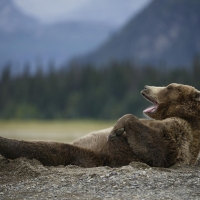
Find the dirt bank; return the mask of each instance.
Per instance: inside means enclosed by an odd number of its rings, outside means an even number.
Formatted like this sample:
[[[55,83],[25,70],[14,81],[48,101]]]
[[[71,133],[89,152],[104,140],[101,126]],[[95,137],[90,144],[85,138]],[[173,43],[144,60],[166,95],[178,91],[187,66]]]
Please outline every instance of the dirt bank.
[[[59,199],[91,199],[95,200],[102,199],[149,199],[182,199],[200,199],[200,164],[194,167],[182,166],[175,166],[167,169],[163,168],[152,168],[144,164],[134,162],[127,166],[119,168],[102,167],[94,168],[82,168],[74,166],[45,167],[35,160],[29,160],[22,158],[11,160],[6,159],[0,156],[0,199]]]

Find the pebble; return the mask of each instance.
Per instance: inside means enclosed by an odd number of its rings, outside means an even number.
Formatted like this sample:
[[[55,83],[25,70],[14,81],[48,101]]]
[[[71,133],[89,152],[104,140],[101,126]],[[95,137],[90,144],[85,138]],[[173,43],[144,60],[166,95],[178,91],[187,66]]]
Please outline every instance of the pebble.
[[[120,199],[132,200],[133,199],[143,199],[147,200],[156,199],[200,199],[200,194],[199,190],[200,186],[200,165],[194,167],[180,166],[175,169],[151,168],[140,163],[135,163],[119,168],[102,167],[94,168],[83,168],[70,166],[48,167],[42,166],[39,162],[32,160],[18,159],[8,162],[1,162],[2,157],[0,155],[0,199],[57,199],[61,200],[76,199],[86,200],[90,199],[94,199],[98,200],[103,199],[109,200]]]

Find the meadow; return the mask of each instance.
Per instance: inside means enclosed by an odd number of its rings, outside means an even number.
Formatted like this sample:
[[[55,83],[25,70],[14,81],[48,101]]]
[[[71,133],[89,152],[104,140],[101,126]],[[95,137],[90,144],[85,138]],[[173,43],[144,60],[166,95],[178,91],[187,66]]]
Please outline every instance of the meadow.
[[[0,123],[0,136],[10,138],[22,140],[38,140],[51,141],[66,142],[71,143],[76,139],[90,132],[103,129],[108,128],[114,125],[116,123],[113,121],[108,121],[86,120],[32,120],[28,121],[18,120],[1,120]]]

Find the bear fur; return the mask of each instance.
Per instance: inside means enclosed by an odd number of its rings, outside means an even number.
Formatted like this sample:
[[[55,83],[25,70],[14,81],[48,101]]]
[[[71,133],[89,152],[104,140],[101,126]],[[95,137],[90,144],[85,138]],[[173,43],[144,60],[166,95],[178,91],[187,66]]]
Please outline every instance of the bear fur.
[[[132,114],[128,114],[119,119],[116,123],[114,127],[96,132],[91,133],[75,141],[72,145],[68,144],[53,142],[47,142],[19,141],[0,137],[0,153],[7,158],[12,159],[20,157],[25,157],[29,159],[38,159],[42,164],[55,166],[72,164],[84,167],[106,166],[117,167],[126,165],[133,161],[143,162],[151,166],[162,167],[169,167],[175,164],[180,164],[195,165],[197,161],[200,150],[200,92],[193,87],[186,85],[172,83],[166,87],[145,86],[141,93],[146,99],[153,103],[153,106],[143,111],[151,119],[139,119]]]

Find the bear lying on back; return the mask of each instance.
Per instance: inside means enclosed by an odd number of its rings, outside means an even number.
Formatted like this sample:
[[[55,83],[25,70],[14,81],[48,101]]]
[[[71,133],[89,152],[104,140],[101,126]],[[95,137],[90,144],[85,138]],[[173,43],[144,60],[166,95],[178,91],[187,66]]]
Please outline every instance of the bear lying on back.
[[[13,140],[0,137],[0,153],[7,158],[12,159],[20,157],[25,157],[29,159],[37,159],[45,165],[65,165],[72,164],[84,167],[93,167],[106,165],[116,167],[126,165],[133,161],[138,161],[143,162],[151,166],[168,167],[177,163],[182,164],[194,165],[197,161],[198,155],[200,151],[200,92],[191,86],[174,83],[164,87],[145,86],[141,93],[146,99],[153,103],[153,106],[144,110],[144,113],[152,119],[140,119],[130,114],[126,115],[119,119],[113,128],[91,133],[75,141],[73,145],[53,142],[34,142]]]

